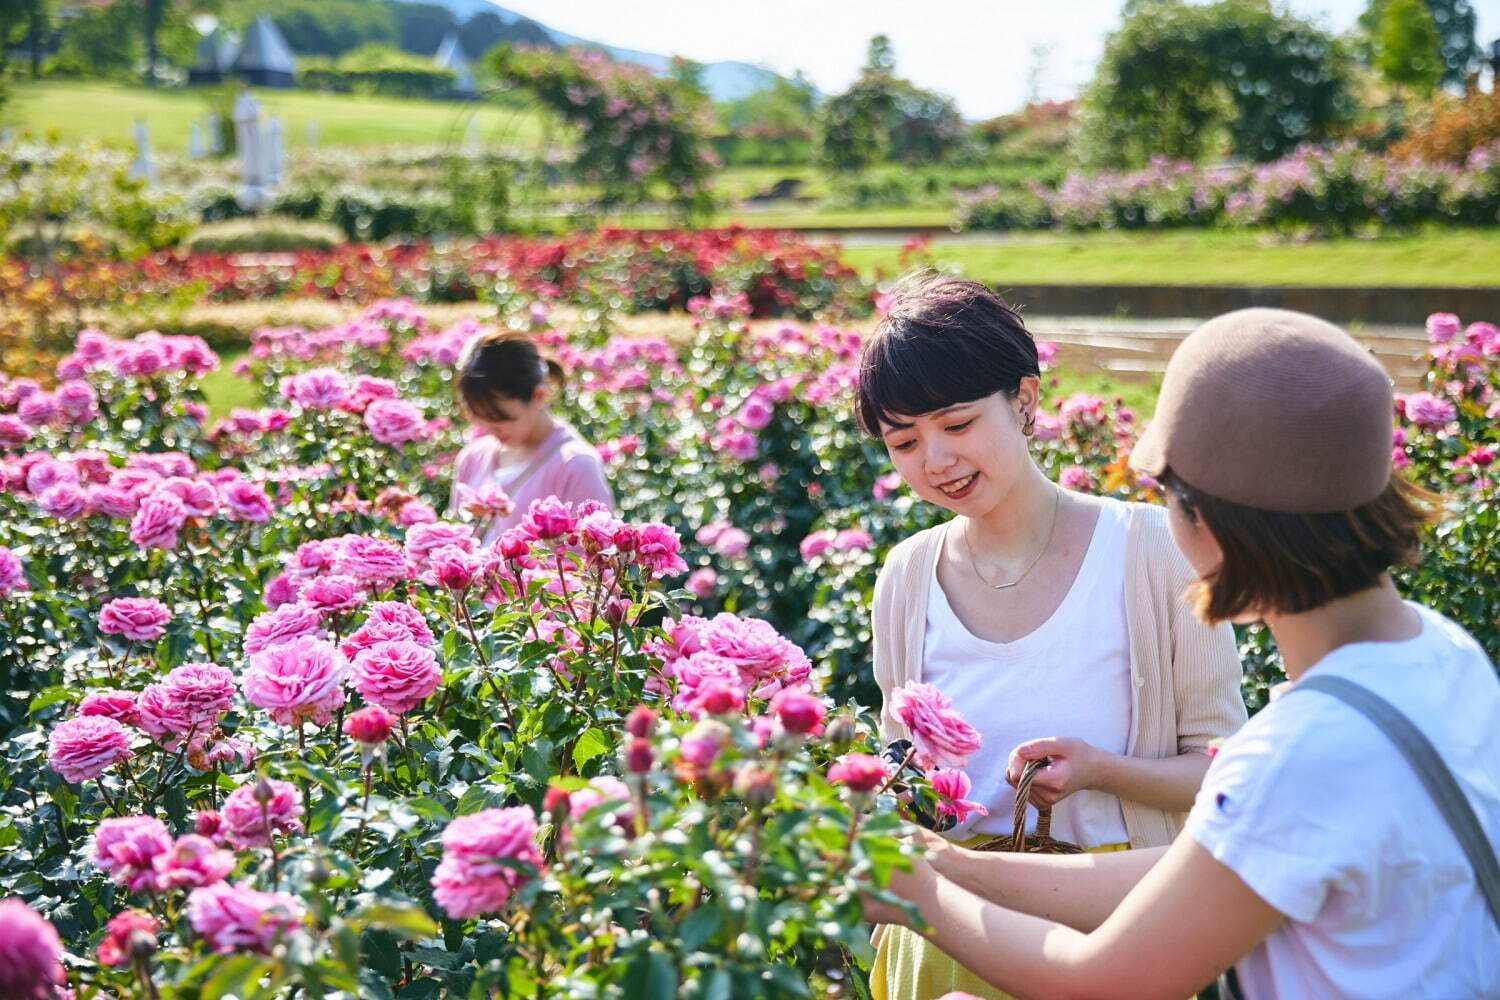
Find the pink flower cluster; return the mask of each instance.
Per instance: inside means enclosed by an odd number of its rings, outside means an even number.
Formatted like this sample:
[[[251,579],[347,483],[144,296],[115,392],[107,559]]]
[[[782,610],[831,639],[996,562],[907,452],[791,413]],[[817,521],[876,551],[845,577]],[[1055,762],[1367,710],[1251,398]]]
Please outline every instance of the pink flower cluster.
[[[889,705],[894,716],[907,728],[915,749],[913,762],[923,769],[938,767],[960,767],[966,764],[968,755],[979,751],[981,735],[954,709],[950,700],[933,685],[917,682],[896,689],[890,694]]]
[[[269,954],[276,945],[302,925],[306,909],[298,898],[286,893],[257,891],[242,884],[220,883],[193,890],[188,897],[186,915],[195,933],[202,937],[214,951],[221,953],[248,952]]]
[[[189,663],[173,669],[161,681],[148,685],[136,699],[136,712],[140,727],[151,736],[169,747],[176,747],[184,737],[203,737],[213,730],[220,716],[231,708],[235,686],[233,674],[226,668],[212,663]]]
[[[536,843],[537,827],[535,816],[528,807],[519,806],[484,810],[454,819],[442,833],[444,855],[431,879],[436,901],[452,919],[467,919],[502,909],[508,903],[513,892],[527,881],[529,875],[513,865],[518,862],[541,868],[543,860]]]
[[[299,818],[303,812],[299,794],[295,786],[287,782],[273,779],[259,779],[236,789],[225,798],[220,814],[223,833],[233,845],[240,848],[269,846],[272,835],[301,831],[302,825]]]
[[[52,1000],[67,980],[61,961],[62,944],[55,928],[19,898],[0,899],[0,996],[17,1000]]]
[[[151,817],[131,816],[101,820],[93,841],[93,862],[115,881],[132,891],[156,892],[212,885],[226,877],[235,867],[234,857],[229,851],[220,849],[212,840],[196,833],[185,834],[174,839],[161,821]]]
[[[118,340],[97,329],[84,329],[76,336],[74,353],[60,360],[57,369],[59,378],[81,378],[89,373],[106,370],[121,379],[159,379],[176,375],[200,376],[216,369],[220,358],[197,336],[165,335],[152,331],[142,333],[129,340]]]
[[[654,643],[649,650],[663,659],[663,675],[676,680],[674,707],[690,713],[736,711],[743,707],[749,698],[768,699],[784,688],[805,687],[812,665],[803,651],[764,621],[723,613],[710,620],[688,615],[667,627],[667,639]]]
[[[799,546],[800,553],[804,561],[810,561],[819,556],[832,552],[847,552],[868,550],[873,544],[873,538],[864,530],[851,528],[838,531],[831,529],[818,529],[803,539]]]

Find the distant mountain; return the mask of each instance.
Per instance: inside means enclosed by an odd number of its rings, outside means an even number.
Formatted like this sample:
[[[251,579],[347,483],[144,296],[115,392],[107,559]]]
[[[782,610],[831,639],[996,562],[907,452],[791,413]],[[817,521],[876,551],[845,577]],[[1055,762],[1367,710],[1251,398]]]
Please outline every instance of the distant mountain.
[[[643,65],[655,72],[664,72],[670,67],[670,56],[607,45],[557,30],[488,0],[407,0],[407,2],[432,2],[447,8],[461,21],[483,11],[494,11],[507,25],[528,20],[538,25],[547,36],[559,46],[584,45],[599,48],[616,60]],[[768,69],[737,61],[705,63],[703,78],[710,96],[716,101],[733,101],[774,85],[778,75]]]

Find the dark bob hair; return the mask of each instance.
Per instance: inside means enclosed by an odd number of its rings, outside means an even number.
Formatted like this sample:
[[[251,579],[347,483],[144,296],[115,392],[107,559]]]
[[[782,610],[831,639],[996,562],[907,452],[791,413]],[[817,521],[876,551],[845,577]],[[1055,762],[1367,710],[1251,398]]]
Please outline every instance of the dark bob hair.
[[[856,403],[858,421],[867,434],[879,436],[882,423],[903,427],[901,419],[984,398],[998,392],[1014,395],[1023,377],[1040,375],[1036,344],[1017,312],[997,294],[979,282],[927,272],[906,276],[892,289],[893,303],[873,334],[861,345]]]
[[[540,385],[549,380],[560,387],[565,374],[557,362],[543,356],[526,334],[504,331],[489,331],[478,334],[466,344],[459,358],[454,383],[455,399],[462,410],[483,419],[504,420],[510,418],[502,404],[507,400],[530,403]]]
[[[1418,561],[1423,527],[1439,518],[1441,497],[1394,473],[1383,494],[1355,510],[1308,514],[1264,511],[1214,497],[1185,483],[1168,469],[1161,478],[1164,486],[1188,516],[1207,526],[1223,552],[1221,564],[1194,584],[1187,597],[1199,618],[1212,624],[1251,614],[1294,614],[1313,610],[1337,599],[1377,585],[1390,568]]]

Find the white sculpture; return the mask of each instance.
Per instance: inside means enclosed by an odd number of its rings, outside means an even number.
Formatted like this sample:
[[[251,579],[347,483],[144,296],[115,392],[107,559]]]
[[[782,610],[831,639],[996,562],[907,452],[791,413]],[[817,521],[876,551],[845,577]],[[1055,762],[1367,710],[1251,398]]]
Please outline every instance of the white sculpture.
[[[267,132],[265,148],[266,166],[264,174],[267,185],[273,187],[279,186],[282,181],[284,172],[284,161],[283,124],[279,116],[270,115],[266,127]]]
[[[244,90],[235,100],[233,114],[236,142],[241,178],[241,186],[238,198],[241,207],[253,212],[259,210],[269,199],[264,170],[265,163],[259,105],[250,91]]]
[[[136,150],[136,157],[128,172],[130,177],[151,182],[155,180],[154,167],[150,158],[149,135],[146,123],[142,120],[137,120],[133,127],[133,133]]]
[[[205,154],[202,129],[197,121],[190,122],[188,141],[188,153],[191,159],[201,159]]]
[[[207,137],[207,150],[210,155],[221,155],[224,151],[224,145],[220,119],[215,111],[210,110],[206,116],[205,125],[205,130]]]

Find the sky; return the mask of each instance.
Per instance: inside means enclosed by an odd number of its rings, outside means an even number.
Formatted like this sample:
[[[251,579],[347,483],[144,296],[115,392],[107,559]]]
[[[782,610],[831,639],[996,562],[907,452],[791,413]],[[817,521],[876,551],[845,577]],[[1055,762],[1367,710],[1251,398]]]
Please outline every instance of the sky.
[[[1074,96],[1090,79],[1108,33],[1119,25],[1122,0],[760,0],[733,3],[717,0],[499,0],[504,7],[571,34],[612,45],[705,61],[740,60],[788,74],[800,68],[823,93],[841,92],[856,75],[871,36],[881,32],[891,37],[899,73],[921,86],[952,96],[967,119],[981,119],[1017,110],[1032,96],[1055,100]],[[1284,0],[1293,11],[1337,32],[1351,29],[1368,0]],[[1500,0],[1470,0],[1478,16],[1477,38],[1487,53],[1492,39],[1500,38]]]

